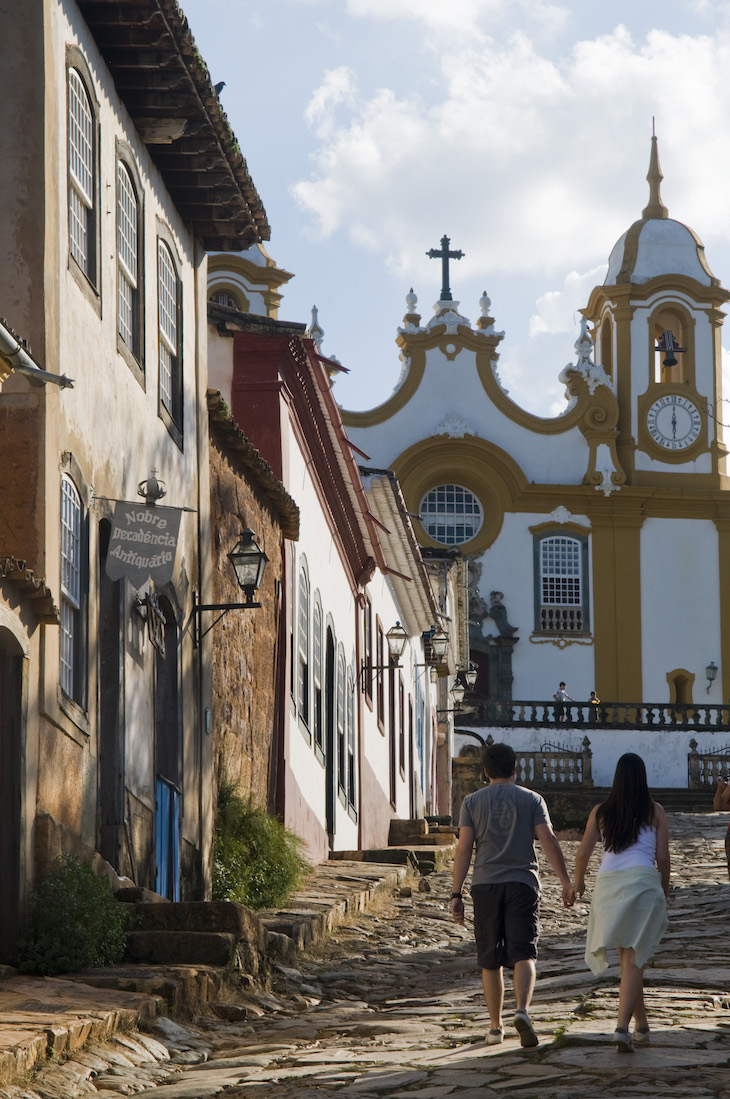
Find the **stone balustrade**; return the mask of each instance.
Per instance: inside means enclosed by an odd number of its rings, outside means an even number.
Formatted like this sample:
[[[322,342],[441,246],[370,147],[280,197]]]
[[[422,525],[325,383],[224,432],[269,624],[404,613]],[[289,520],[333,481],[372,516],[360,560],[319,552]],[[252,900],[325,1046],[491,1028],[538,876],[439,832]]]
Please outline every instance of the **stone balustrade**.
[[[604,725],[616,728],[714,730],[730,727],[730,704],[721,705],[656,703],[602,702],[597,706],[584,702],[557,703],[553,701],[471,699],[467,696],[464,718],[470,727],[484,726],[501,728],[554,726],[575,727]]]

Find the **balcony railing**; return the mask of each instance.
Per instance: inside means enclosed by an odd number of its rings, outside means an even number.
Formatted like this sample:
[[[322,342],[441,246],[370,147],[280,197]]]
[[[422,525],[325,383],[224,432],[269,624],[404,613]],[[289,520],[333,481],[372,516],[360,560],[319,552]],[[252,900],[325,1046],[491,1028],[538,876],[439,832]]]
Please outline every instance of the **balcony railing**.
[[[541,605],[540,610],[540,625],[541,631],[549,633],[570,633],[583,632],[584,628],[583,621],[583,610],[581,606],[571,606]]]
[[[611,726],[638,729],[717,729],[730,727],[730,704],[720,705],[655,703],[634,703],[602,702],[597,706],[584,702],[568,702],[471,699],[467,696],[465,703],[467,708],[457,723],[466,726],[521,727],[557,726],[562,728]]]

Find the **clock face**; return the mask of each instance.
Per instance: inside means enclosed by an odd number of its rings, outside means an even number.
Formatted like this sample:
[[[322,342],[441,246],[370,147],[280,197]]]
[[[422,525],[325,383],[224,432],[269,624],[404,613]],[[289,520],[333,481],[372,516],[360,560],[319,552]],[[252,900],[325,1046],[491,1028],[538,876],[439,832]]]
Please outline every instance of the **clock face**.
[[[647,414],[647,428],[654,442],[666,450],[681,451],[692,445],[699,437],[702,425],[700,412],[695,404],[688,398],[677,394],[669,394],[659,398],[652,403]]]

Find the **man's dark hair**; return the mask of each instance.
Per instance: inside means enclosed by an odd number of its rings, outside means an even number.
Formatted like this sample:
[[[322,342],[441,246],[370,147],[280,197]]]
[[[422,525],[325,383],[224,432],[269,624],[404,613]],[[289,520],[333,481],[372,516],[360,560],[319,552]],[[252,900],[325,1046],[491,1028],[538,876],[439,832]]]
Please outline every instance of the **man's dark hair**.
[[[491,779],[510,778],[515,771],[516,756],[512,747],[504,743],[485,744],[482,750],[482,763],[487,776]]]

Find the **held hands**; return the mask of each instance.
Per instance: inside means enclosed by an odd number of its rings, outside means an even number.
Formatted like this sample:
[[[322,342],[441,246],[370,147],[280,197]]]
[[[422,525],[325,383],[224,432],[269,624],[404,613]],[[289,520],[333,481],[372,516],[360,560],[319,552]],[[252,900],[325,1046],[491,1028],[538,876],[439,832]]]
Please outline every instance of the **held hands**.
[[[585,891],[585,882],[583,878],[576,878],[573,886],[575,898],[581,899]]]
[[[563,883],[562,888],[562,898],[564,907],[568,908],[574,905],[576,897],[576,892],[569,880]]]

